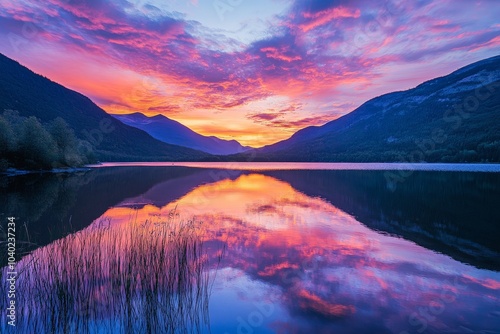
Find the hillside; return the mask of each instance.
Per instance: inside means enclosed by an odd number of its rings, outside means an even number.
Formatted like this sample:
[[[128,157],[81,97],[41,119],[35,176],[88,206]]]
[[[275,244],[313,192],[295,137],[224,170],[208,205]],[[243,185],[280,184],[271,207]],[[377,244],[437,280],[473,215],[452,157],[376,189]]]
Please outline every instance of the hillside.
[[[415,162],[419,161],[434,162],[500,162],[500,55],[473,64],[460,69],[446,76],[428,81],[410,90],[391,93],[372,99],[347,115],[319,127],[309,127],[299,131],[286,140],[257,150],[252,160],[261,161],[306,161],[387,162],[404,161]],[[248,159],[249,155],[234,155],[230,159],[239,160]]]
[[[144,131],[124,124],[109,115],[85,96],[67,88],[31,71],[17,62],[1,54],[0,55],[0,111],[8,110],[17,111],[21,117],[35,116],[43,123],[48,123],[59,117],[65,121],[79,139],[90,142],[98,160],[107,161],[162,161],[199,160],[210,156],[205,153],[183,147],[167,144],[153,138]]]

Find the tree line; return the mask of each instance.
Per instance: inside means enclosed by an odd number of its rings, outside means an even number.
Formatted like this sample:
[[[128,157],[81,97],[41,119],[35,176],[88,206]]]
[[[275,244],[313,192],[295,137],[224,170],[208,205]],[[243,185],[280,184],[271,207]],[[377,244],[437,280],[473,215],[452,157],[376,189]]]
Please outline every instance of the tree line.
[[[46,170],[55,168],[72,167],[82,166],[97,161],[91,145],[86,141],[78,139],[73,131],[63,118],[58,117],[46,124],[42,124],[39,119],[33,116],[27,117],[22,117],[16,111],[6,110],[0,116],[0,171],[4,171],[11,168],[30,170]]]

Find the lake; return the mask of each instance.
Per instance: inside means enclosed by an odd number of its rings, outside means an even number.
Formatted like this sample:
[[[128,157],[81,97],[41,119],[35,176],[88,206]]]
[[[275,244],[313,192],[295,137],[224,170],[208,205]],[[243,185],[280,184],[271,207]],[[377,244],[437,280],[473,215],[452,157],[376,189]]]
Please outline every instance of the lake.
[[[0,220],[5,232],[9,216],[16,217],[17,276],[16,287],[16,332],[6,322],[8,284],[6,248],[2,243],[0,297],[2,333],[418,333],[499,333],[500,325],[500,165],[296,164],[133,163],[129,164],[104,164],[86,171],[0,176]]]

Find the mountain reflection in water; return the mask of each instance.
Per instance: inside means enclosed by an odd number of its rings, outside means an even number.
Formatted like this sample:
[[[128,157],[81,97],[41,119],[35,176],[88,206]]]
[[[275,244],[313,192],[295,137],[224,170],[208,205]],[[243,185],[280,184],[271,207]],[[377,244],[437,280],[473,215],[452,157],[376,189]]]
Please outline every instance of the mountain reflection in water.
[[[383,178],[376,172],[308,171],[232,172],[213,182],[213,172],[203,170],[173,178],[160,179],[145,191],[124,197],[109,208],[88,227],[76,234],[59,240],[26,256],[19,265],[38,259],[38,266],[28,265],[27,274],[19,280],[28,286],[36,281],[34,268],[48,275],[50,263],[58,263],[55,270],[59,275],[47,277],[49,284],[44,293],[51,295],[64,292],[72,302],[58,300],[56,307],[67,319],[61,322],[72,325],[85,323],[90,332],[98,328],[105,332],[122,332],[132,318],[127,312],[144,315],[136,325],[152,333],[175,323],[158,308],[143,310],[155,299],[159,305],[178,306],[184,300],[182,322],[173,327],[179,330],[220,333],[333,333],[378,333],[492,331],[500,329],[498,251],[486,234],[498,227],[484,226],[499,213],[475,212],[480,219],[475,233],[468,238],[448,226],[455,215],[443,206],[429,207],[421,193],[459,179],[451,194],[466,200],[471,196],[485,197],[483,202],[471,202],[466,209],[488,209],[489,202],[498,199],[498,176],[459,174],[448,176],[437,173],[416,173],[396,194],[382,188]],[[154,232],[173,211],[179,214],[178,220],[191,224],[189,248],[175,231]],[[97,316],[74,312],[74,304],[81,303],[86,293],[94,296],[87,303],[104,298],[104,310]],[[99,243],[100,256],[84,248],[82,242],[91,243]],[[405,204],[397,201],[408,201],[408,196],[421,198],[420,202]],[[36,321],[41,327],[53,320],[43,317]],[[412,228],[417,236],[413,241],[408,240]],[[459,240],[459,246],[450,245],[449,239]],[[447,233],[425,233],[434,228]],[[456,217],[457,226],[468,223]],[[421,208],[425,213],[418,213],[411,205]],[[124,281],[122,277],[133,277],[134,282]],[[107,237],[98,237],[98,231],[104,232]],[[170,229],[178,229],[175,224],[169,224]],[[474,262],[474,251],[480,259]],[[90,303],[83,309],[93,309]],[[66,269],[65,263],[75,264]],[[464,181],[468,187],[459,188]]]

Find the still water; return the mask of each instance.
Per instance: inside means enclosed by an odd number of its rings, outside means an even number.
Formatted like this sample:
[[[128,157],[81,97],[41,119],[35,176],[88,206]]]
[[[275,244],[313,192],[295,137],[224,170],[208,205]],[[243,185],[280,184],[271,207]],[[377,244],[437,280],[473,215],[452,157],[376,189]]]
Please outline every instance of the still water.
[[[431,171],[389,171],[387,167],[374,170],[345,170],[262,168],[219,169],[215,166],[148,166],[108,167],[78,173],[27,175],[0,178],[1,195],[0,210],[3,228],[9,215],[17,217],[17,315],[16,331],[7,325],[5,312],[7,300],[6,268],[1,272],[1,333],[371,333],[497,333],[500,329],[500,172]],[[6,266],[5,251],[2,247],[1,266]]]

